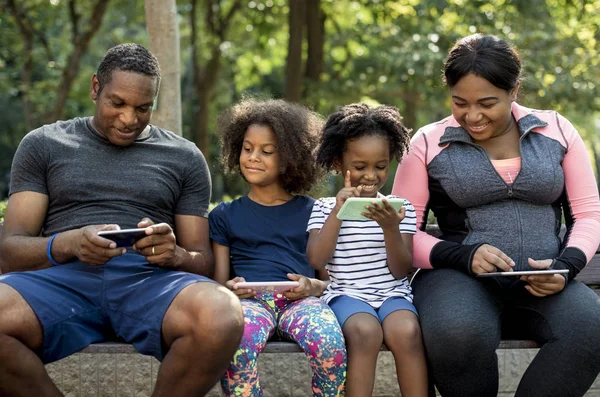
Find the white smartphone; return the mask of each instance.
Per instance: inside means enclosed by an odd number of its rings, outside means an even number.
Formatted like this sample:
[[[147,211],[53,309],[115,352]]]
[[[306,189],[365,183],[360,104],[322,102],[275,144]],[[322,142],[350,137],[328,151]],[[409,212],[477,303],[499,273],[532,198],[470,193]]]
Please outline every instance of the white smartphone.
[[[367,220],[370,219],[362,215],[362,212],[370,212],[364,207],[371,205],[375,202],[381,205],[382,203],[382,198],[375,198],[351,197],[346,200],[337,215],[337,218],[341,220]],[[404,204],[405,200],[401,198],[386,198],[386,200],[396,212],[400,210]]]
[[[134,229],[111,230],[99,231],[98,235],[102,237],[116,242],[117,247],[129,247],[142,238],[146,236],[145,228],[132,228]]]
[[[273,281],[271,282],[239,282],[234,284],[234,289],[250,289],[254,290],[259,293],[281,293],[286,292],[300,285],[298,281]]]
[[[570,271],[567,269],[549,269],[545,270],[535,270],[523,271],[501,272],[495,272],[478,274],[477,277],[484,277],[507,276],[515,276],[534,275],[565,274]]]

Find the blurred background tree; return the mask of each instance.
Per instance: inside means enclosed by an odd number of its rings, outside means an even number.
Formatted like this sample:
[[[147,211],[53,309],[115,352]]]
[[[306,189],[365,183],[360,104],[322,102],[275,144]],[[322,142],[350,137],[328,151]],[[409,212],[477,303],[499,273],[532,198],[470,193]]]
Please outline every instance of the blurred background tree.
[[[214,134],[217,115],[225,108],[246,95],[289,99],[304,103],[326,116],[338,106],[357,101],[395,105],[400,108],[406,125],[414,130],[451,113],[449,99],[441,78],[442,62],[448,50],[458,38],[477,32],[497,35],[511,42],[519,49],[524,61],[524,72],[519,101],[528,107],[557,110],[573,122],[584,138],[596,167],[600,166],[600,44],[600,0],[178,0],[176,7],[180,41],[181,109],[171,108],[182,113],[182,135],[197,144],[206,155],[213,175],[213,200],[245,193],[246,188],[241,178],[224,176],[220,171],[218,138]],[[150,46],[143,0],[0,0],[0,124],[0,199],[5,196],[11,160],[16,146],[27,131],[54,120],[93,114],[93,104],[89,97],[89,81],[99,61],[108,48],[125,41]],[[337,182],[333,179],[317,194],[333,194]],[[159,103],[160,107],[179,106],[174,103]],[[153,7],[161,2],[145,1]]]

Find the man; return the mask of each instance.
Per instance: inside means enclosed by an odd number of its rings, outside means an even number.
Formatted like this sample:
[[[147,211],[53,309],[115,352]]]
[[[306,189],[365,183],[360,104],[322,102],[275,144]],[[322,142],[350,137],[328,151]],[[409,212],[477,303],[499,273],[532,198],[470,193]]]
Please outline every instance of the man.
[[[243,320],[239,300],[225,288],[209,280],[213,267],[207,219],[211,185],[207,164],[201,153],[191,142],[149,124],[160,81],[160,70],[156,58],[142,46],[125,43],[108,50],[91,82],[91,97],[95,102],[95,116],[63,121],[34,130],[23,139],[13,161],[10,195],[0,247],[1,270],[0,283],[0,396],[61,396],[43,365],[115,336],[135,345],[140,353],[152,355],[162,361],[154,392],[155,396],[203,396],[225,371],[242,336]],[[145,228],[146,236],[136,242],[132,249],[117,248],[115,243],[98,235],[98,231],[137,227]]]

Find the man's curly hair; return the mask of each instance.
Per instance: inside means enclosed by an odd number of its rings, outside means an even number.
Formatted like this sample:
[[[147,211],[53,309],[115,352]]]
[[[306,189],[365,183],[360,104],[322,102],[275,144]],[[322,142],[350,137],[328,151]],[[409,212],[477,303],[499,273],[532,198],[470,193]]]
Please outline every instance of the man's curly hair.
[[[404,153],[408,152],[410,143],[410,131],[402,123],[402,117],[396,107],[384,105],[373,108],[364,103],[357,103],[343,106],[327,118],[317,153],[317,163],[328,171],[334,168],[342,162],[343,153],[347,150],[348,142],[369,135],[379,135],[388,139],[390,153],[390,158],[395,158],[400,161]]]
[[[315,161],[315,151],[319,140],[319,136],[323,123],[321,116],[301,105],[281,100],[269,99],[263,100],[247,98],[234,105],[220,115],[217,124],[217,134],[220,138],[221,146],[221,162],[226,173],[237,173],[242,176],[239,161],[245,135],[248,128],[252,125],[261,125],[270,127],[276,137],[280,168],[280,182],[286,191],[293,194],[307,193],[320,178],[321,172]]]
[[[120,44],[108,50],[106,54],[99,64],[96,74],[99,82],[98,96],[106,84],[110,83],[114,71],[129,71],[156,78],[157,82],[157,86],[159,86],[161,77],[160,67],[157,59],[148,49],[138,44],[130,43]]]

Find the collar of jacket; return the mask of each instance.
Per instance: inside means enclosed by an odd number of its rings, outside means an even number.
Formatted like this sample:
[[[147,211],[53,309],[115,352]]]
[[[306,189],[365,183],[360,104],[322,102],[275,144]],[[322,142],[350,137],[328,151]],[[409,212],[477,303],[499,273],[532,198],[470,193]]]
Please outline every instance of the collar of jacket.
[[[543,121],[533,114],[531,110],[519,105],[513,101],[511,109],[513,116],[517,121],[521,139],[533,129],[535,128],[548,126],[547,122]],[[444,133],[440,139],[439,146],[444,146],[450,143],[455,142],[473,143],[471,136],[468,133],[453,117],[450,117],[450,125],[446,127]]]

